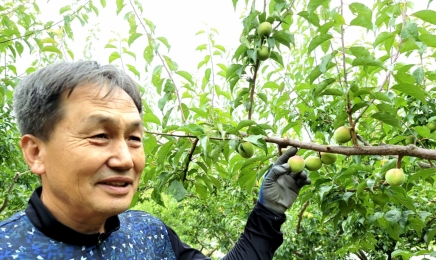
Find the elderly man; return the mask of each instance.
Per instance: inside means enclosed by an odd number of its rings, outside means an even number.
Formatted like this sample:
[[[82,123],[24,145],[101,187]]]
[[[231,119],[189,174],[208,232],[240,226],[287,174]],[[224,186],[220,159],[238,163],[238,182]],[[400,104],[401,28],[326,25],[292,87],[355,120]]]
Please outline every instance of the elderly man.
[[[25,210],[0,223],[0,259],[209,259],[200,252],[183,243],[174,232],[159,219],[141,211],[127,210],[138,187],[145,162],[145,157],[142,144],[143,126],[141,117],[142,105],[139,91],[134,81],[122,71],[113,66],[102,66],[92,61],[58,63],[39,70],[23,80],[16,89],[14,95],[14,108],[21,135],[21,146],[24,157],[32,172],[40,176],[42,185],[34,191]],[[305,173],[291,175],[287,160],[297,152],[297,148],[292,148],[281,156],[267,175],[262,185],[258,202],[249,216],[244,232],[225,259],[270,259],[283,240],[280,227],[285,220],[284,212],[292,205],[301,187],[311,182]]]

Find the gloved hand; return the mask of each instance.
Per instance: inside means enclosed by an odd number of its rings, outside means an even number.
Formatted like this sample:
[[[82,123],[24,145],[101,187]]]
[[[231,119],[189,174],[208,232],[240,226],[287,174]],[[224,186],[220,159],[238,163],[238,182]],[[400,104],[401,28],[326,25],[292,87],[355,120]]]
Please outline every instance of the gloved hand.
[[[290,165],[287,163],[288,159],[297,154],[298,148],[292,147],[279,157],[265,177],[261,187],[258,201],[267,208],[277,213],[282,214],[291,206],[297,197],[300,190],[303,186],[311,183],[305,170],[299,173],[291,173]]]

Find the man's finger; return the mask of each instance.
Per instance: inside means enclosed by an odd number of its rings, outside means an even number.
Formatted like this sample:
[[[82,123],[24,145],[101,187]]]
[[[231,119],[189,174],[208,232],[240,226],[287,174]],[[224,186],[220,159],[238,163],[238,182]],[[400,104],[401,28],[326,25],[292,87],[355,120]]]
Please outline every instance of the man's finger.
[[[311,183],[311,182],[310,178],[305,178],[307,179],[298,179],[296,182],[297,186],[301,187],[300,188],[306,185],[310,185]]]
[[[274,164],[274,166],[276,165],[280,165],[286,163],[289,159],[291,157],[295,155],[298,151],[299,150],[295,147],[291,147],[282,154],[277,160]]]
[[[290,173],[290,167],[288,163],[284,163],[284,164],[273,166],[269,173],[267,174],[267,178],[271,179],[274,181],[276,181],[282,175]]]

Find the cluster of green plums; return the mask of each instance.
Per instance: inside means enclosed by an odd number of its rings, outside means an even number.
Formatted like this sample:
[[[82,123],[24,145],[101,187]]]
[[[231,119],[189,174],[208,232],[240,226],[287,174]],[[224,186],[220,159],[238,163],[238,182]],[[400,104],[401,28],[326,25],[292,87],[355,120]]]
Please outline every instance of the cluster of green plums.
[[[391,169],[386,172],[385,179],[388,184],[392,186],[398,186],[402,185],[405,181],[406,177],[403,170],[399,168],[395,168]],[[348,143],[351,139],[351,128],[345,126],[341,126],[335,130],[333,137],[338,144]],[[432,123],[430,123],[426,126],[431,130],[429,131],[435,131],[436,129],[436,124]],[[413,143],[410,139],[408,144]],[[411,139],[413,140],[413,136]],[[407,144],[407,139],[406,142]]]
[[[257,32],[261,39],[263,39],[267,37],[269,37],[272,32],[272,25],[270,22],[266,21],[258,25]],[[267,46],[263,45],[257,50],[257,58],[262,61],[266,60],[270,57],[271,53],[269,48]]]
[[[298,173],[306,169],[310,171],[315,171],[319,170],[322,166],[323,164],[327,165],[335,163],[337,159],[337,154],[322,152],[321,151],[320,156],[316,156],[312,155],[304,159],[302,156],[297,155],[290,158],[289,158],[288,162],[289,166],[290,164],[291,172],[296,173]]]

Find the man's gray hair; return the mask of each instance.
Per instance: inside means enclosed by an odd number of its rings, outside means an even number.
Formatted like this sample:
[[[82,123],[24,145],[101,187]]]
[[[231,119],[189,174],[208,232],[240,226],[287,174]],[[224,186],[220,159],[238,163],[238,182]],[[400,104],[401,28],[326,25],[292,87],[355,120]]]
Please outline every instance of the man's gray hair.
[[[48,141],[52,132],[59,121],[63,118],[64,113],[61,106],[62,93],[67,92],[68,97],[76,87],[85,84],[101,88],[108,85],[110,88],[109,94],[114,88],[119,87],[125,91],[133,100],[140,114],[142,113],[142,106],[140,92],[138,87],[134,80],[122,70],[112,65],[101,65],[95,61],[76,61],[74,62],[61,62],[42,68],[23,79],[18,85],[14,91],[14,98],[13,107],[21,135],[30,134],[36,136],[44,141]]]

